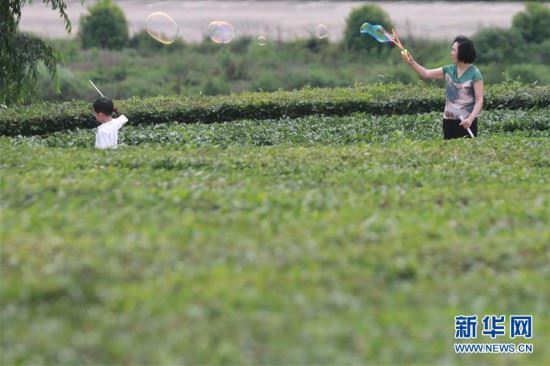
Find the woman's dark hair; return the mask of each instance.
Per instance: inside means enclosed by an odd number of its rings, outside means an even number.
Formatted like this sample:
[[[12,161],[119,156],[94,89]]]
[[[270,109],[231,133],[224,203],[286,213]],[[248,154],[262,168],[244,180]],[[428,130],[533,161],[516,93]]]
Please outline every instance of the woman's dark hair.
[[[464,36],[458,36],[452,41],[451,45],[456,42],[458,47],[458,56],[457,54],[458,61],[466,63],[473,63],[475,60],[477,55],[476,52],[473,41],[468,38]]]
[[[114,109],[113,103],[111,99],[103,97],[102,97],[98,99],[93,103],[93,107],[96,113],[102,113],[108,116],[109,116],[113,113]]]

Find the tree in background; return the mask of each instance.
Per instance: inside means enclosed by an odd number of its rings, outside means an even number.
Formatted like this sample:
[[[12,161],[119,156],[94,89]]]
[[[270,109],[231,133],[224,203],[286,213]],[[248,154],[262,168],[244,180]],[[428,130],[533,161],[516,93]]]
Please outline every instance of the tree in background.
[[[129,37],[128,34],[128,24],[122,9],[110,0],[100,0],[93,6],[88,8],[90,14],[80,18],[80,28],[79,35],[84,49],[95,47],[107,49],[116,49],[124,47],[128,44]]]
[[[56,79],[56,66],[60,57],[54,49],[42,40],[34,36],[18,32],[18,27],[21,17],[21,10],[23,6],[32,0],[0,0],[0,104],[12,104],[29,102],[36,98],[37,94],[36,84],[38,77],[37,66],[41,60],[46,66],[51,76]],[[66,5],[64,0],[43,0],[44,4],[51,6],[52,10],[57,10],[64,21],[67,32],[71,33],[71,24],[66,12]]]
[[[389,15],[377,5],[365,5],[353,10],[348,17],[346,21],[346,25],[343,42],[347,49],[353,51],[377,49],[387,48],[387,46],[382,45],[370,38],[360,34],[361,25],[366,22],[382,25],[386,29],[391,29],[391,21]]]
[[[504,64],[527,63],[548,63],[550,52],[550,9],[546,7],[541,3],[527,2],[525,10],[516,14],[513,19],[512,27],[507,29],[499,28],[489,28],[483,29],[477,32],[474,37],[474,41],[479,52],[478,63],[500,63]]]
[[[517,30],[512,28],[508,29],[500,28],[485,28],[477,32],[473,38],[478,54],[477,62],[487,64],[492,62],[499,63],[506,63],[510,64],[514,63],[521,62],[524,57],[524,41],[521,35]]]
[[[513,29],[516,29],[522,36],[525,41],[531,43],[540,43],[550,39],[550,9],[546,7],[541,3],[535,2],[526,2],[526,11],[517,14],[513,19]]]

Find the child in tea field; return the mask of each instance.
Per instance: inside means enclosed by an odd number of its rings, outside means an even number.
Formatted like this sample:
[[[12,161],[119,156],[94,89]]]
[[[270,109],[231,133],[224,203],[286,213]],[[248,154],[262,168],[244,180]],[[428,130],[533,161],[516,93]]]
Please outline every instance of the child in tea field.
[[[116,110],[111,99],[102,97],[93,102],[93,106],[95,113],[96,121],[101,124],[97,129],[95,147],[99,149],[117,148],[118,144],[118,131],[128,120],[126,116],[121,115],[113,120],[112,115]]]

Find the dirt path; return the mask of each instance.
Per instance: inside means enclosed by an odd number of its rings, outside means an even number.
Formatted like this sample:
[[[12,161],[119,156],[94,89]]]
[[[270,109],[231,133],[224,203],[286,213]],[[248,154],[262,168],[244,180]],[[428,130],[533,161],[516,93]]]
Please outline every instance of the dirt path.
[[[163,11],[169,14],[179,24],[181,37],[187,42],[200,42],[209,23],[213,20],[226,20],[233,24],[238,35],[247,34],[254,36],[263,34],[272,39],[280,39],[284,40],[305,37],[313,33],[316,25],[325,24],[330,28],[330,40],[338,40],[342,38],[346,18],[352,9],[368,2],[256,1],[180,1],[121,0],[115,1],[124,11],[128,20],[131,34],[145,27],[145,19],[152,12]],[[402,35],[411,34],[415,36],[437,39],[447,39],[459,34],[471,35],[481,28],[489,26],[509,27],[514,15],[523,10],[524,6],[520,3],[465,2],[460,4],[445,2],[402,2],[381,2],[377,4],[389,13],[396,27]],[[40,1],[36,1],[31,5],[26,5],[23,9],[21,29],[52,38],[70,37],[64,31],[62,20]],[[73,37],[78,30],[78,19],[94,1],[88,0],[83,7],[78,0],[68,0],[68,12],[73,25]]]

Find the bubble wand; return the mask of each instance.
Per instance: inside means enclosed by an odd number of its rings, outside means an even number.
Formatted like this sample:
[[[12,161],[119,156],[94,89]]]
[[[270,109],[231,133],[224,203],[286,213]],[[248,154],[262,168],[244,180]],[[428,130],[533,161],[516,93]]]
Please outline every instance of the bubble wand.
[[[91,83],[91,84],[97,91],[103,98],[104,96],[102,92],[101,92],[91,80],[88,81]]]

